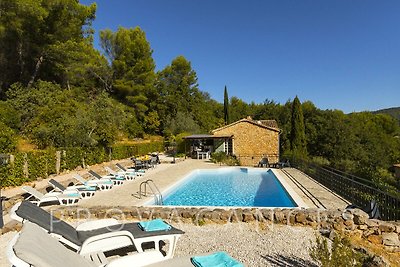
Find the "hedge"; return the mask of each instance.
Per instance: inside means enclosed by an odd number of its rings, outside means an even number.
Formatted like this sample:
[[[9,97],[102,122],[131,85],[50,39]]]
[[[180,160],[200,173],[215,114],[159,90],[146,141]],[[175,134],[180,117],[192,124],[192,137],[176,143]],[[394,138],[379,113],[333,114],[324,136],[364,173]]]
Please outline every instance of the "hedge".
[[[149,153],[156,151],[164,151],[163,141],[157,141],[159,142],[140,143],[132,145],[116,145],[108,148],[96,147],[87,148],[79,147],[74,147],[58,149],[61,153],[60,164],[60,171],[72,170],[78,167],[87,167],[84,165],[92,165],[113,160],[118,160]],[[14,160],[12,164],[4,165],[0,165],[0,187],[13,186],[17,186],[27,182],[45,178],[52,174],[56,174],[57,151],[54,148],[41,151],[24,152],[18,152],[13,154]]]

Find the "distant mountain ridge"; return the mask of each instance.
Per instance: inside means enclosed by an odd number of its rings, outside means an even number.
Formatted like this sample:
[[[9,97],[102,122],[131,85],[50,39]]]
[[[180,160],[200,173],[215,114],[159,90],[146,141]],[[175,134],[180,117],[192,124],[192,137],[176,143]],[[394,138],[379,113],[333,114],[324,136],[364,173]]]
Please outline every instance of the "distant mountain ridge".
[[[394,108],[390,108],[378,110],[373,112],[374,113],[376,114],[381,113],[390,115],[394,117],[398,120],[400,121],[400,107],[392,107]]]

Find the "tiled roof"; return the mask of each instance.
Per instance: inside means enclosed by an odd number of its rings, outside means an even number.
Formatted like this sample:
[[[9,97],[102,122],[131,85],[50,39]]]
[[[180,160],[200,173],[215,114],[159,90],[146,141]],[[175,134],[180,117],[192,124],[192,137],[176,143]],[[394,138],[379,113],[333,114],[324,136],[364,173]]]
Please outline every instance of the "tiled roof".
[[[261,120],[256,122],[259,122],[264,125],[269,127],[278,129],[278,125],[276,121],[274,120]]]
[[[224,126],[213,130],[212,133],[214,133],[218,131],[226,128],[241,122],[247,122],[264,128],[279,132],[280,130],[276,121],[274,120],[252,120],[251,116],[240,120]]]

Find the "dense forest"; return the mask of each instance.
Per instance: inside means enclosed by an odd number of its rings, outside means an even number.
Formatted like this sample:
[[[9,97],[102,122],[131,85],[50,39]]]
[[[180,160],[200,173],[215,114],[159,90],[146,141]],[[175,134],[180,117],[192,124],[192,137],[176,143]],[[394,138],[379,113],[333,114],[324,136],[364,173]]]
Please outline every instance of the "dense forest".
[[[157,135],[169,140],[190,133],[205,133],[224,124],[227,119],[232,122],[248,116],[258,119],[276,119],[282,131],[281,138],[281,155],[293,155],[292,132],[292,107],[296,102],[301,110],[305,136],[301,142],[305,146],[300,156],[324,164],[370,179],[377,185],[388,184],[399,187],[391,168],[393,164],[400,162],[400,127],[398,119],[386,114],[366,112],[346,114],[338,110],[321,110],[310,101],[298,102],[289,99],[284,105],[268,99],[268,89],[259,103],[247,103],[234,96],[228,99],[229,115],[224,113],[228,108],[213,99],[199,87],[196,71],[192,68],[190,60],[179,54],[170,64],[160,71],[156,71],[153,51],[144,31],[140,27],[130,28],[120,28],[114,32],[106,28],[100,32],[101,52],[93,47],[94,32],[91,26],[96,14],[96,3],[86,7],[75,0],[56,1],[48,0],[11,0],[0,2],[0,153],[9,153],[22,149],[23,144],[31,144],[36,149],[67,147],[106,147],[118,142]]]

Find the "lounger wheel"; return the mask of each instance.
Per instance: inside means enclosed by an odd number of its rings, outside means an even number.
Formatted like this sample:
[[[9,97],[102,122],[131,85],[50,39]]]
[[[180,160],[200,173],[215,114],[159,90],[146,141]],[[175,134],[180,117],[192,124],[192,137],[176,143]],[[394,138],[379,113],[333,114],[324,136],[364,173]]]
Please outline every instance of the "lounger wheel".
[[[108,190],[112,189],[112,185],[99,185],[101,191]]]
[[[61,202],[62,205],[72,205],[78,202],[79,199],[78,198],[74,199],[72,198],[70,199],[62,199]]]
[[[81,192],[81,197],[84,198],[92,198],[90,197],[94,196],[95,192]]]

